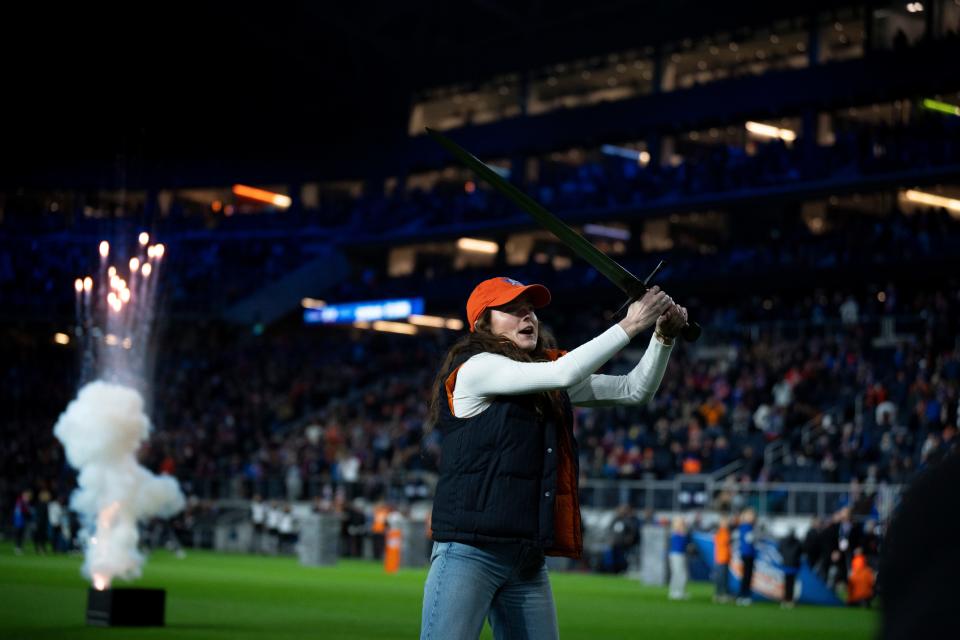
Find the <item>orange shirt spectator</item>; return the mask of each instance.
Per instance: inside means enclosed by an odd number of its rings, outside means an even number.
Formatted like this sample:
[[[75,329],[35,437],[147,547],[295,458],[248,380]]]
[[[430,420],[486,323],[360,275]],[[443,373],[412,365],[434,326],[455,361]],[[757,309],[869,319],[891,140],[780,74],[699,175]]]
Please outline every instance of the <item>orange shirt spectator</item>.
[[[389,507],[385,505],[379,505],[374,509],[373,520],[371,531],[376,534],[384,534],[387,526],[387,518],[391,511]]]
[[[699,474],[702,469],[702,464],[698,457],[692,456],[688,456],[684,458],[682,465],[682,472],[685,474]]]
[[[731,547],[730,532],[728,527],[721,525],[718,529],[714,536],[714,558],[715,564],[722,565],[729,564],[731,557]]]
[[[865,557],[862,553],[858,553],[853,559],[851,565],[851,571],[848,580],[848,591],[847,604],[852,605],[864,603],[868,603],[872,598],[874,594],[875,575],[872,569],[867,565]]]
[[[699,407],[699,412],[703,417],[707,426],[716,426],[726,413],[726,407],[719,399],[714,396]]]

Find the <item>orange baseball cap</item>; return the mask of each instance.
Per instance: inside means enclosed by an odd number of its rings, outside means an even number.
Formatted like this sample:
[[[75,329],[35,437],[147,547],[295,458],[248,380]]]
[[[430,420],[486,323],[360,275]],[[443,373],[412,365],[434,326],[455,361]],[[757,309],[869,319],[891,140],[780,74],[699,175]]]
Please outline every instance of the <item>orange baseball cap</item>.
[[[529,292],[531,301],[536,308],[546,306],[551,300],[551,294],[545,286],[538,284],[525,285],[518,281],[508,277],[495,277],[484,281],[477,285],[469,296],[466,307],[469,330],[473,332],[475,328],[475,324],[487,308],[503,305],[513,300],[522,294]]]

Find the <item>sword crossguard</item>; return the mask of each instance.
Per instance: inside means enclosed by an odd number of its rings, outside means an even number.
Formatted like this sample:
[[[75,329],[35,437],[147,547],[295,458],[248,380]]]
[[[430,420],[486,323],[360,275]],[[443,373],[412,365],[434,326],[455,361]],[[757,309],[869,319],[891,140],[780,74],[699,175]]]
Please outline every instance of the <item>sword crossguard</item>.
[[[657,273],[661,270],[664,264],[664,260],[661,260],[651,273],[647,277],[643,282],[644,290],[648,289],[652,280]]]
[[[614,317],[618,317],[621,313],[625,311],[629,305],[638,300],[648,291],[651,286],[651,282],[655,275],[661,270],[664,265],[664,261],[662,259],[655,268],[639,286],[631,287],[628,291],[628,300],[615,312]],[[680,335],[686,342],[694,342],[701,336],[701,327],[697,322],[689,320],[681,329]]]

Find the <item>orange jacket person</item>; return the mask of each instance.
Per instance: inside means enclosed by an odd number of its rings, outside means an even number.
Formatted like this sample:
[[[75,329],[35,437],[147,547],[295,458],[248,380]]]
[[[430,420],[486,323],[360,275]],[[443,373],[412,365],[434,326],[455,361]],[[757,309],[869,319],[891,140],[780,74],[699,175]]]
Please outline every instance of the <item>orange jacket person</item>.
[[[848,579],[848,588],[847,605],[863,605],[868,606],[874,595],[875,575],[872,569],[867,565],[865,557],[860,549],[857,549],[851,563],[851,570]]]
[[[714,536],[714,569],[715,589],[714,602],[726,602],[730,599],[728,580],[731,555],[731,538],[728,517],[721,517],[718,528]]]
[[[387,530],[387,521],[392,509],[386,504],[381,502],[374,508],[373,519],[370,530],[371,531],[374,548],[374,557],[378,560],[382,558],[384,553]]]

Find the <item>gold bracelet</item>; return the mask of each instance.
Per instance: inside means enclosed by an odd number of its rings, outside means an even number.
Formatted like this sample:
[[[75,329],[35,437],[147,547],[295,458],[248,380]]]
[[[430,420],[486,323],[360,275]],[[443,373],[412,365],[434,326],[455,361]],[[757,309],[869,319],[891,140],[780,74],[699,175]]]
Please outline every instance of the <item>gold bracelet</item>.
[[[671,338],[662,333],[657,327],[655,330],[655,337],[665,346],[673,346],[673,338]]]

